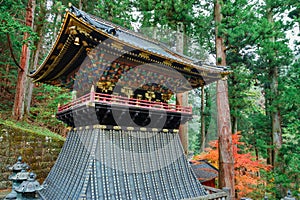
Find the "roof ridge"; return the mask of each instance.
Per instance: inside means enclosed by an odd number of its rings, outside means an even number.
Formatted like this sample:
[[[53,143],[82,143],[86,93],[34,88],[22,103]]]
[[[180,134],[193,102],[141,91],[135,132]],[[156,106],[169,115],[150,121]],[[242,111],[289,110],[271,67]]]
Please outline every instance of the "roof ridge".
[[[159,43],[161,42],[153,38],[148,37],[138,32],[133,31],[127,28],[123,27],[120,25],[114,23],[110,21],[106,20],[102,18],[85,12],[84,11],[77,8],[73,6],[71,6],[71,8],[75,14],[79,12],[84,13],[84,14],[89,16],[93,18],[93,19],[103,23],[106,25],[111,27],[112,28],[117,28],[117,30],[120,30],[124,32],[140,38],[148,41],[151,42],[155,43],[157,45],[161,44]]]

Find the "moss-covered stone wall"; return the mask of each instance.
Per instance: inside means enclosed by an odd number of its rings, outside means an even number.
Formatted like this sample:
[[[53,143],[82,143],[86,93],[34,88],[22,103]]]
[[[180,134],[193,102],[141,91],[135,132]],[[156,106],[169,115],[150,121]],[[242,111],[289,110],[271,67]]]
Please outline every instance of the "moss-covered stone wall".
[[[23,156],[23,162],[25,162],[30,166],[30,170],[37,174],[37,180],[42,184],[44,180],[47,176],[51,168],[54,164],[63,145],[64,141],[50,137],[36,134],[16,129],[0,124],[0,191],[11,187],[11,183],[8,179],[8,176],[12,173],[7,168],[8,165],[13,165],[17,160],[18,156]]]

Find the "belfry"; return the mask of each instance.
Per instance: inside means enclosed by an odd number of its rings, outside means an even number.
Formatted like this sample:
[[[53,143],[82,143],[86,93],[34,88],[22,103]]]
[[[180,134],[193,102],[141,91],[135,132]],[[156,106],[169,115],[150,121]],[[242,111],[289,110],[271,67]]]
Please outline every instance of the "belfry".
[[[56,41],[47,57],[39,68],[29,75],[36,82],[40,82],[67,88],[73,91],[74,97],[72,101],[64,105],[59,106],[56,117],[71,127],[66,141],[54,166],[43,184],[43,189],[39,191],[41,199],[53,200],[74,199],[137,199],[225,199],[226,194],[210,196],[205,188],[199,182],[192,171],[184,154],[178,133],[179,124],[183,124],[192,118],[192,108],[178,105],[171,104],[172,98],[175,94],[185,92],[208,84],[218,80],[229,73],[225,67],[215,66],[194,60],[171,50],[161,43],[119,26],[91,15],[71,6],[64,16],[64,20]]]

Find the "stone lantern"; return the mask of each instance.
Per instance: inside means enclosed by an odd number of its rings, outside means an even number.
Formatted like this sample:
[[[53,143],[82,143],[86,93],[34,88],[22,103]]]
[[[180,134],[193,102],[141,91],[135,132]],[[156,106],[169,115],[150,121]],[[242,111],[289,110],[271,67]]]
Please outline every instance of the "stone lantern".
[[[27,164],[22,162],[22,157],[20,156],[19,155],[18,160],[13,166],[8,167],[9,170],[13,172],[12,173],[9,177],[9,181],[10,179],[12,182],[12,189],[11,193],[10,193],[4,198],[7,199],[17,199],[17,194],[15,190],[24,180],[27,180],[28,176],[29,173],[25,171],[30,167]]]
[[[37,180],[36,182],[36,174],[35,174],[32,172],[30,172],[28,179],[22,182],[15,190],[18,194],[18,199],[26,200],[39,199],[37,192],[38,191],[42,189],[43,189],[43,186],[42,188]]]

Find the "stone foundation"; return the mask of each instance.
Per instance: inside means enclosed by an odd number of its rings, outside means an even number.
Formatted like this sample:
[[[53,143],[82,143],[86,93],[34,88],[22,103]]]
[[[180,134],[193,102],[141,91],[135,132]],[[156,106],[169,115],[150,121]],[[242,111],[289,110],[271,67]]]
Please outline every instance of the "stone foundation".
[[[37,179],[41,184],[47,176],[50,170],[54,164],[60,151],[64,141],[30,133],[20,130],[11,128],[0,124],[0,143],[0,190],[11,188],[11,183],[8,179],[8,177],[11,173],[7,168],[8,165],[12,165],[17,161],[18,156],[22,156],[24,161],[30,166],[30,170],[37,174]]]

